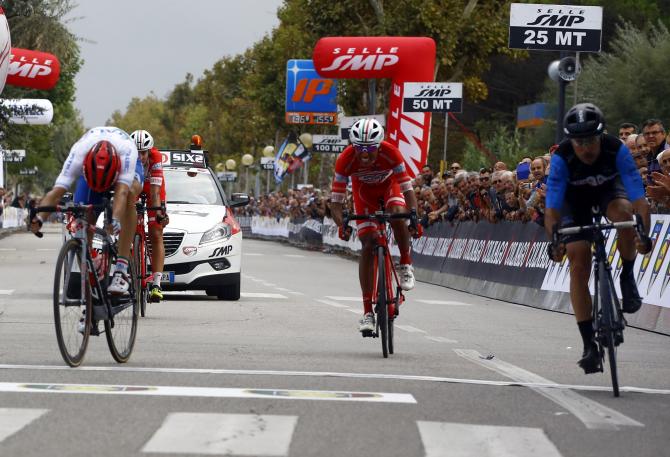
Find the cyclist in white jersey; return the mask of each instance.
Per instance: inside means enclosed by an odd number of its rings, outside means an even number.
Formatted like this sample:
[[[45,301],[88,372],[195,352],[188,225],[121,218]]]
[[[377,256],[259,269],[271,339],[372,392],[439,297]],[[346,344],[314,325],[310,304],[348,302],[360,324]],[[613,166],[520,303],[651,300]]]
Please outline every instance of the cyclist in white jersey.
[[[130,256],[130,247],[136,224],[135,198],[140,193],[144,179],[142,166],[138,158],[138,154],[135,144],[126,132],[116,127],[97,127],[89,130],[74,144],[53,187],[40,202],[40,206],[53,206],[57,204],[75,180],[78,180],[74,198],[75,203],[94,204],[100,203],[105,194],[113,188],[114,192],[112,216],[112,224],[106,229],[111,233],[119,236],[119,256],[115,266],[113,279],[107,290],[112,294],[126,294],[129,288],[128,271],[128,260]],[[40,213],[32,220],[31,226],[32,232],[38,232],[47,213]]]

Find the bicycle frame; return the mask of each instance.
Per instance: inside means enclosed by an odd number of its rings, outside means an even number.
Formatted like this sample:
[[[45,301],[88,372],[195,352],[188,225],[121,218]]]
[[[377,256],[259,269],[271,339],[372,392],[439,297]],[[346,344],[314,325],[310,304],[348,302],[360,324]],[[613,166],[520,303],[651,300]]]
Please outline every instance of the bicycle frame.
[[[146,240],[147,234],[145,230],[146,196],[143,192],[140,196],[140,201],[136,203],[137,219],[136,230],[136,234],[139,235],[140,243],[140,257],[141,261],[139,266],[139,270],[141,282],[141,287],[143,291],[147,289],[152,276],[148,274],[148,270],[146,260]]]
[[[376,253],[378,261],[373,263],[373,292],[372,296],[375,300],[378,295],[378,283],[379,257],[383,256],[385,264],[384,272],[386,276],[386,296],[388,301],[387,306],[389,319],[394,319],[398,312],[398,309],[404,300],[404,296],[401,291],[399,284],[399,280],[392,259],[389,246],[390,244],[391,228],[385,223],[377,222],[377,227],[375,233],[375,243],[373,251]],[[396,290],[394,292],[392,285],[394,282],[396,286]],[[377,312],[378,303],[373,303]],[[395,296],[395,300],[390,298]]]

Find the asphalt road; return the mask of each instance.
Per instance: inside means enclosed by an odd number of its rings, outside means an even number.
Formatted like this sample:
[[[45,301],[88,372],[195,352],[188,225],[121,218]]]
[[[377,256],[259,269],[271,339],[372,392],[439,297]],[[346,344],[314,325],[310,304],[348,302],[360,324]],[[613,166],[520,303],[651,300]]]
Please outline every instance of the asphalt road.
[[[576,365],[582,349],[574,317],[478,297],[419,282],[403,307],[396,328],[396,353],[383,360],[378,339],[362,339],[356,329],[361,312],[356,263],[344,258],[292,248],[282,243],[244,240],[242,300],[235,302],[219,301],[200,292],[169,294],[165,303],[149,305],[147,318],[141,318],[135,350],[128,364],[115,364],[103,338],[92,338],[82,369],[67,369],[58,353],[53,324],[51,297],[54,265],[61,238],[53,229],[41,240],[24,233],[0,239],[0,456],[140,456],[161,455],[348,456],[637,456],[670,455],[670,337],[629,328],[618,354],[622,397],[611,397],[609,373],[585,376]]]

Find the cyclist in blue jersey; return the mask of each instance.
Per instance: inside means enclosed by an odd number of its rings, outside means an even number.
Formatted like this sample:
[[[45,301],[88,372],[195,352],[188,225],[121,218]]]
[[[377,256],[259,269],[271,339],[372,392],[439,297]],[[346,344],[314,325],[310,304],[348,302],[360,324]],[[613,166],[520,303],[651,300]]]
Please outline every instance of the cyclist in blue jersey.
[[[609,220],[616,222],[632,220],[633,214],[641,214],[647,234],[650,226],[650,211],[641,179],[629,150],[617,137],[604,133],[605,121],[602,112],[594,104],[582,103],[571,108],[565,116],[563,125],[567,139],[562,142],[552,157],[546,197],[545,228],[550,238],[557,223],[562,227],[588,225],[593,222],[592,208],[596,205]],[[558,247],[549,246],[549,255],[553,261],[561,261],[566,252],[570,263],[570,297],[579,329],[584,345],[584,353],[578,363],[587,374],[598,371],[600,358],[593,337],[592,302],[588,284],[591,270],[591,247],[588,235],[580,234],[565,238]],[[634,314],[641,306],[642,300],[638,292],[633,270],[637,253],[646,254],[651,250],[651,241],[648,236],[638,237],[633,228],[618,230],[618,248],[623,262],[620,280],[623,311]]]

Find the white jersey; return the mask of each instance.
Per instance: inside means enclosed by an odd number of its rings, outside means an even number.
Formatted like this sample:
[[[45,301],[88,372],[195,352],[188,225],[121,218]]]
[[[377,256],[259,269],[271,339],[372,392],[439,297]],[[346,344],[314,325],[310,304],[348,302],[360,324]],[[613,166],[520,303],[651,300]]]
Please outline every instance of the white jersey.
[[[117,182],[125,184],[130,187],[135,176],[136,163],[138,159],[138,154],[135,143],[130,138],[126,132],[116,127],[108,127],[104,126],[90,129],[72,146],[69,155],[64,164],[62,170],[55,183],[55,187],[61,187],[67,190],[72,184],[83,172],[83,163],[88,152],[95,144],[101,141],[109,141],[116,149],[119,155],[121,162],[121,168]]]

